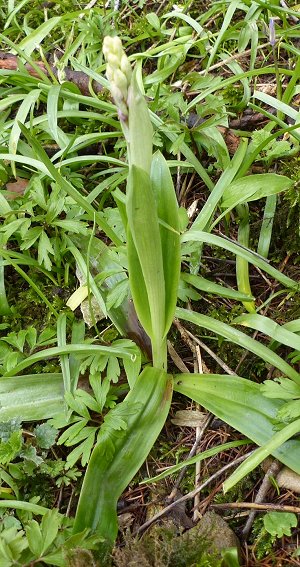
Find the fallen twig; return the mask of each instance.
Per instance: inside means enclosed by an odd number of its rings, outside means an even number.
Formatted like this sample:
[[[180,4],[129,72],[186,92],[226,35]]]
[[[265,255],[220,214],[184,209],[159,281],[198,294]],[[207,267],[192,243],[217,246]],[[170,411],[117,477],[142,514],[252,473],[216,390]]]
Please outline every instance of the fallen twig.
[[[143,524],[135,531],[135,535],[143,532],[158,519],[167,514],[176,506],[180,503],[188,500],[192,499],[207,486],[217,478],[229,469],[240,463],[254,453],[251,451],[246,454],[239,457],[233,461],[229,463],[223,467],[203,483],[192,491],[181,497],[165,507],[165,508],[157,513]]]
[[[270,477],[275,477],[280,470],[282,466],[277,460],[274,460],[268,469],[263,480],[255,498],[254,504],[260,504],[265,498],[271,486]],[[242,532],[243,539],[247,539],[251,529],[256,513],[254,509],[250,514]]]
[[[233,503],[212,504],[210,507],[214,509],[246,509],[266,511],[277,511],[290,512],[300,514],[300,507],[293,506],[289,505],[276,504],[266,503],[244,502],[231,502]]]

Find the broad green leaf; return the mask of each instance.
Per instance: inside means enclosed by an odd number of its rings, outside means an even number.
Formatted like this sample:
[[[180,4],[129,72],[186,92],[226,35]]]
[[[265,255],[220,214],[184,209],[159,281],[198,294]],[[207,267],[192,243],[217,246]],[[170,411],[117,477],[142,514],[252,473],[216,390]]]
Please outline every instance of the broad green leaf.
[[[167,334],[172,323],[177,300],[178,289],[180,273],[180,264],[181,260],[180,251],[179,220],[179,210],[172,179],[169,169],[164,158],[160,152],[156,152],[153,157],[151,168],[151,179],[152,187],[157,205],[157,213],[160,221],[164,221],[170,228],[160,224],[159,228],[160,232],[163,259],[163,263],[165,286],[165,334]]]
[[[129,275],[129,282],[131,294],[133,298],[135,310],[147,334],[151,337],[152,335],[152,326],[151,315],[147,291],[141,266],[134,242],[131,234],[128,230],[127,237],[127,252]]]
[[[265,174],[260,174],[247,176],[234,181],[224,190],[221,206],[226,209],[233,208],[238,204],[259,199],[285,191],[291,187],[294,182],[288,177],[271,173],[267,173]]]
[[[273,365],[298,384],[300,384],[300,374],[295,370],[280,357],[270,349],[256,340],[224,323],[205,315],[181,308],[176,308],[176,316],[180,319],[187,321],[211,331],[242,347],[258,356],[267,362]]]
[[[293,332],[281,326],[271,319],[267,317],[257,314],[244,314],[234,319],[234,323],[257,330],[269,336],[274,340],[278,342],[296,350],[300,351],[300,336]]]
[[[1,400],[0,413],[0,420],[5,421],[18,416],[24,421],[35,421],[49,418],[62,412],[63,410],[63,382],[61,374],[33,374],[31,375],[15,376],[12,378],[0,378],[0,396]]]
[[[97,444],[93,451],[84,480],[75,520],[74,533],[78,533],[85,528],[89,528],[105,538],[110,545],[115,540],[117,533],[117,500],[143,463],[162,428],[168,413],[171,401],[172,389],[171,377],[162,370],[146,367],[137,380],[133,388],[122,403],[125,409],[134,403],[137,409],[134,413],[130,412],[126,420],[126,428],[121,436],[119,431],[114,437],[114,450],[112,454],[107,452],[105,439]]]
[[[136,76],[136,72],[134,70],[128,90],[128,96],[127,101],[129,113],[128,122],[128,149],[129,165],[139,168],[149,175],[150,171],[152,155],[152,145],[153,131],[148,107],[144,97],[139,88]]]
[[[233,289],[222,286],[205,278],[201,276],[186,273],[182,273],[181,278],[188,283],[195,287],[195,288],[210,294],[215,294],[219,296],[229,298],[238,301],[248,301],[252,299],[252,296],[247,295]]]
[[[109,247],[104,242],[99,239],[94,237],[90,243],[90,239],[85,237],[77,237],[72,235],[72,240],[85,258],[89,249],[90,270],[93,277],[96,278],[97,274],[108,274],[100,284],[97,277],[97,282],[104,297],[106,300],[109,291],[114,289],[118,283],[126,279],[123,267],[116,262],[117,258]],[[151,346],[149,338],[139,322],[132,300],[127,297],[118,308],[112,307],[108,312],[109,317],[122,336],[126,336],[135,340],[140,347],[151,356]],[[137,279],[141,289],[143,283],[142,274],[140,280]],[[145,295],[144,310],[147,304],[147,296]],[[139,268],[139,262],[136,267]]]
[[[271,400],[261,395],[261,385],[237,376],[186,374],[178,374],[174,380],[174,390],[190,398],[200,404],[215,415],[243,434],[248,437],[258,445],[264,445],[270,441],[275,433],[274,422],[278,411],[284,403],[279,400]],[[270,452],[272,455],[300,475],[300,439],[290,439]]]
[[[258,254],[266,258],[268,258],[272,235],[273,224],[276,210],[277,200],[277,195],[269,195],[266,200],[266,203],[264,208],[264,212],[259,238],[257,249]]]
[[[166,324],[165,319],[165,286],[161,238],[154,194],[152,190],[149,174],[133,165],[129,173],[127,192],[127,201],[126,205],[128,221],[128,232],[132,238],[128,238],[128,261],[130,286],[134,303],[139,319],[152,341],[152,346],[160,344],[164,338]],[[160,365],[159,357],[155,361],[155,365]],[[147,295],[147,302],[145,305],[145,290]],[[149,314],[152,322],[149,328]]]

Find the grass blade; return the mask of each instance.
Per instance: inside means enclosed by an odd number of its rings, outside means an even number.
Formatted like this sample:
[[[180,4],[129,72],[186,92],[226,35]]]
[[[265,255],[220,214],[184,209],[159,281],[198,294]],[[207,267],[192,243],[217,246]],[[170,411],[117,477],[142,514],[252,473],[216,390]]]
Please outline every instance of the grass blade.
[[[271,439],[263,446],[258,449],[240,465],[228,479],[224,482],[223,487],[224,493],[225,493],[238,483],[243,478],[255,468],[265,459],[271,454],[272,454],[288,440],[295,435],[299,433],[300,429],[300,418],[285,427],[273,435]]]
[[[238,317],[234,320],[234,323],[237,324],[252,328],[269,336],[275,341],[285,345],[296,350],[300,351],[300,337],[295,333],[277,324],[276,322],[269,318],[261,315],[255,314],[246,314]]]
[[[227,250],[246,259],[250,263],[255,265],[267,273],[276,280],[286,287],[299,292],[299,284],[273,267],[256,253],[241,247],[236,243],[219,236],[205,232],[191,229],[182,235],[182,242],[200,242],[214,245]]]
[[[241,165],[242,165],[247,149],[248,144],[246,140],[242,140],[235,154],[230,163],[221,176],[211,193],[201,211],[193,223],[192,228],[194,230],[204,230],[208,227],[215,210],[221,200],[228,185],[230,185],[237,174]]]
[[[229,298],[238,301],[249,301],[254,298],[250,295],[250,296],[230,288],[225,287],[208,280],[200,276],[186,273],[182,273],[181,278],[188,283],[192,285],[197,289],[205,292],[211,294],[215,294],[219,296]]]
[[[104,346],[84,344],[74,344],[58,347],[54,347],[37,352],[19,363],[15,368],[4,374],[4,376],[14,376],[21,371],[37,362],[52,358],[58,357],[65,354],[72,354],[80,356],[100,355],[100,354],[117,356],[121,358],[135,356],[135,345],[130,341],[123,341],[127,346],[127,348],[119,345],[117,347],[111,346]]]
[[[176,316],[180,319],[187,321],[211,331],[242,347],[258,356],[267,362],[273,365],[297,383],[300,384],[300,374],[295,370],[280,357],[267,347],[243,333],[222,322],[202,314],[180,308],[176,308]]]
[[[274,216],[276,211],[277,199],[277,194],[273,195],[269,195],[266,200],[263,219],[260,232],[258,245],[257,250],[258,254],[268,259],[269,250],[271,241]]]
[[[242,440],[225,443],[221,445],[217,446],[197,454],[193,457],[186,459],[176,465],[170,467],[165,470],[161,473],[155,476],[144,480],[139,484],[143,485],[144,484],[155,483],[167,477],[172,474],[176,473],[187,466],[200,462],[207,458],[214,456],[228,449],[244,445],[249,443],[248,439]]]
[[[237,284],[239,292],[249,295],[252,295],[249,277],[249,262],[240,256],[237,256],[236,261],[236,270]],[[249,220],[249,208],[247,204],[239,204],[236,208],[239,218],[238,239],[238,243],[248,248],[249,242],[249,235],[250,231]],[[255,305],[254,301],[243,302],[245,309],[251,313],[255,313]]]

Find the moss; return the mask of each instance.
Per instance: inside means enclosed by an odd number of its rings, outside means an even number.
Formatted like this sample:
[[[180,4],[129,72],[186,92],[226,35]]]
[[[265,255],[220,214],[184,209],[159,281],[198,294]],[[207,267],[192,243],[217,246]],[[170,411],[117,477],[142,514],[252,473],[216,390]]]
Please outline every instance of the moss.
[[[167,523],[162,526],[155,526],[152,530],[139,540],[130,536],[125,536],[125,545],[123,548],[115,549],[113,555],[115,567],[221,567],[221,560],[216,555],[212,555],[208,553],[209,542],[205,539],[198,538],[197,545],[193,542],[193,546],[188,538],[182,538],[177,535],[176,527],[170,523]]]

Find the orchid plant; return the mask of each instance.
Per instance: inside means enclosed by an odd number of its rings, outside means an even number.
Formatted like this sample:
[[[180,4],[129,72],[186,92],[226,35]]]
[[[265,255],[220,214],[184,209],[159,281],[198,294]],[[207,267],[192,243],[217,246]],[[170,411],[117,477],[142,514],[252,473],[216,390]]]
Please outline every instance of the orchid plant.
[[[186,395],[222,418],[262,447],[243,463],[225,485],[226,490],[271,453],[299,472],[300,443],[296,439],[284,444],[299,428],[299,423],[290,425],[274,435],[272,421],[281,402],[262,397],[259,385],[237,376],[183,374],[173,377],[167,373],[167,334],[175,316],[212,331],[260,355],[266,361],[270,361],[299,385],[300,375],[271,350],[241,332],[201,314],[176,307],[181,263],[181,246],[189,242],[198,243],[199,248],[205,242],[221,246],[235,253],[245,264],[258,262],[268,272],[280,277],[279,273],[266,262],[249,251],[210,233],[212,215],[218,202],[223,208],[224,214],[242,202],[261,197],[264,193],[281,191],[290,183],[286,178],[272,175],[273,187],[270,191],[271,178],[256,180],[258,176],[246,177],[234,182],[243,167],[248,145],[242,142],[230,165],[212,192],[204,208],[190,229],[180,236],[179,210],[171,175],[166,160],[160,152],[153,153],[152,144],[153,130],[149,110],[139,87],[137,71],[132,69],[118,37],[105,37],[103,50],[107,63],[107,76],[127,146],[128,166],[126,198],[121,205],[126,230],[129,286],[131,295],[140,324],[151,341],[152,362],[129,382],[130,391],[122,404],[126,428],[113,439],[113,449],[108,451],[105,439],[95,446],[86,473],[75,520],[75,533],[89,526],[112,544],[117,534],[117,500],[143,463],[165,422],[170,407],[173,389]],[[236,298],[253,307],[253,299],[248,291],[233,292]],[[201,277],[192,276],[194,285],[201,290]],[[292,288],[295,283],[286,278],[284,284]]]

